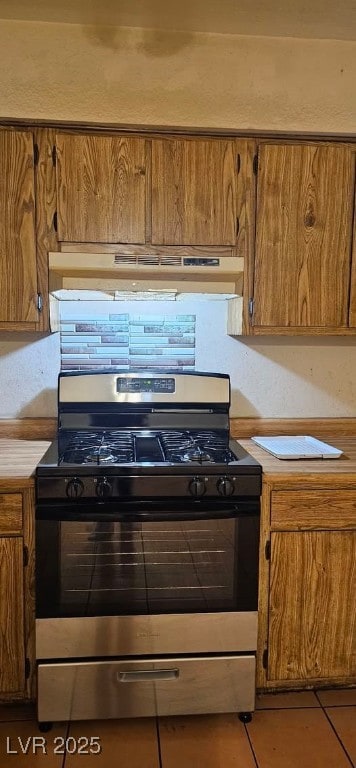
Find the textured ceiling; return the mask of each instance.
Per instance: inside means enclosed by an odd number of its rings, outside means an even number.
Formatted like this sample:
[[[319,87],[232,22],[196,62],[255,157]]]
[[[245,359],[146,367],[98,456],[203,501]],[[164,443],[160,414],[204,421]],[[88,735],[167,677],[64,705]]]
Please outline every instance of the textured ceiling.
[[[356,40],[356,0],[313,0],[313,4],[307,0],[15,0],[0,0],[0,18],[7,19],[105,25],[132,26],[159,29],[169,29],[227,34],[278,36],[306,38]]]

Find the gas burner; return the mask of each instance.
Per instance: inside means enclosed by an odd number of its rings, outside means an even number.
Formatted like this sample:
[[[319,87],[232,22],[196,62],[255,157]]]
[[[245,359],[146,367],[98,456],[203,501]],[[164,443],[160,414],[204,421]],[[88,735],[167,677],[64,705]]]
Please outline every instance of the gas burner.
[[[188,449],[183,455],[181,459],[184,462],[209,462],[213,461],[212,457],[198,446],[192,446],[192,448]]]
[[[85,463],[117,463],[118,458],[110,451],[111,450],[104,445],[96,448],[84,458]]]

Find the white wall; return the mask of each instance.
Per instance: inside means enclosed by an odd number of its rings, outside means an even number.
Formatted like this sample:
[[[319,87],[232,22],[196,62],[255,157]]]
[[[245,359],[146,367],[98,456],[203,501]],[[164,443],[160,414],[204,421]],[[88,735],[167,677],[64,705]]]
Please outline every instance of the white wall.
[[[355,82],[356,78],[356,42],[193,33],[123,27],[0,20],[0,114],[4,116],[122,123],[294,131],[355,132],[356,116]]]
[[[158,306],[153,302],[137,302],[115,303],[115,310],[143,314],[161,314],[172,315],[183,313],[196,314],[196,369],[230,373],[232,388],[232,416],[292,417],[356,417],[356,340],[339,337],[319,339],[283,338],[236,339],[226,336],[226,303],[221,301],[193,302],[159,302]],[[32,335],[28,344],[23,333],[20,340],[13,340],[11,334],[0,334],[0,418],[56,415],[56,396],[57,376],[60,365],[58,334],[38,339]],[[90,302],[91,308],[95,304],[100,312],[100,302]]]
[[[59,339],[59,333],[43,337],[35,334],[0,333],[0,418],[46,417],[56,415],[57,401],[56,391],[58,374],[60,366]]]

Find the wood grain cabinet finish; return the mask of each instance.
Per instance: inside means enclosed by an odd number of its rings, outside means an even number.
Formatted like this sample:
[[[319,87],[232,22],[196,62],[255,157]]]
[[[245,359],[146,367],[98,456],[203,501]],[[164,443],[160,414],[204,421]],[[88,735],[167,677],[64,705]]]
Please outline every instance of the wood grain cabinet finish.
[[[356,685],[356,483],[351,473],[342,480],[340,475],[327,474],[322,485],[317,474],[301,481],[301,476],[292,470],[290,475],[265,479],[262,496],[258,658],[257,671],[257,685],[260,690],[293,689],[339,685]]]
[[[0,129],[0,208],[1,212],[0,223],[0,329],[19,330],[35,330],[38,320],[37,297],[36,231],[35,210],[34,136],[28,131],[23,131]]]
[[[352,146],[331,144],[287,144],[267,143],[260,145],[258,155],[256,233],[253,295],[254,303],[252,324],[256,332],[267,332],[270,328],[291,331],[337,329],[348,328],[352,231],[354,203],[354,150]]]
[[[17,490],[12,481],[6,482],[3,478],[0,494],[0,701],[19,701],[33,698],[35,693],[35,643],[34,568],[34,488],[30,486]]]
[[[56,133],[56,165],[58,220],[58,241],[105,243],[134,243],[139,244],[145,242],[146,209],[146,149],[145,139],[137,137],[116,135],[108,136]]]
[[[272,491],[271,498],[272,503],[271,510],[271,530],[321,529],[340,529],[356,528],[356,491],[344,489],[340,490],[322,490],[298,491]]]
[[[271,555],[267,676],[269,681],[307,681],[310,685],[315,680],[332,681],[336,679],[356,680],[356,531],[330,531],[274,532],[271,537]]]
[[[0,534],[15,533],[21,533],[23,526],[22,494],[18,493],[12,493],[6,494],[0,494]]]
[[[237,176],[238,154],[237,141],[225,139],[181,138],[152,139],[152,243],[166,245],[201,245],[212,246],[235,245],[237,236],[238,188]]]
[[[24,619],[23,586],[23,542],[21,537],[0,537],[0,697],[4,694],[15,694],[24,693],[25,687],[25,642]]]

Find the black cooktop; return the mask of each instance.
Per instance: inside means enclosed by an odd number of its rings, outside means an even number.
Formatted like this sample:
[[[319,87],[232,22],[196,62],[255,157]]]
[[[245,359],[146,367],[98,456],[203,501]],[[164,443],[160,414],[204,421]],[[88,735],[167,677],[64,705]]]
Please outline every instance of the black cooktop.
[[[58,465],[85,465],[104,466],[130,464],[158,463],[211,465],[212,464],[224,464],[239,460],[230,448],[226,433],[212,430],[164,430],[156,432],[148,430],[131,431],[119,430],[99,431],[78,431],[60,436],[58,456]]]

